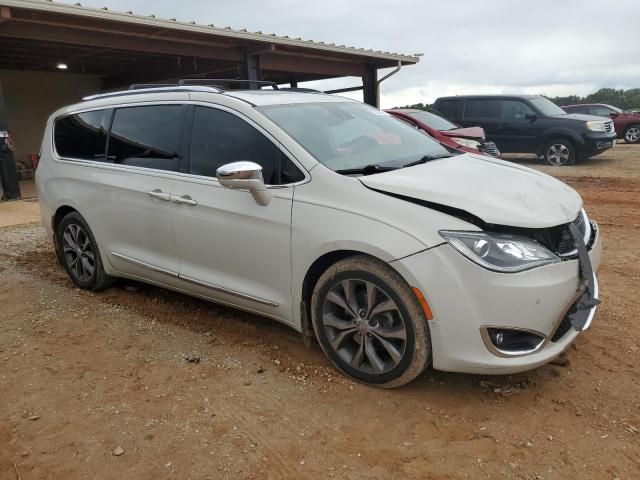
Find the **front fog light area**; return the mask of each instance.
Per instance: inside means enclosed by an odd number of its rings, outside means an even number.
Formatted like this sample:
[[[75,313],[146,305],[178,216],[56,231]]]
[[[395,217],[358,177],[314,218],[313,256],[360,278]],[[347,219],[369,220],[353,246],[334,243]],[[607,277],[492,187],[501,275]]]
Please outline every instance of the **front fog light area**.
[[[523,355],[535,352],[541,347],[545,339],[543,335],[531,331],[525,330],[491,327],[483,329],[483,337],[488,348],[495,353],[506,355]]]
[[[469,259],[481,266],[490,270],[506,273],[518,272],[543,265],[559,262],[560,258],[533,239],[514,235],[480,232],[448,231],[440,231],[441,236],[456,250]]]

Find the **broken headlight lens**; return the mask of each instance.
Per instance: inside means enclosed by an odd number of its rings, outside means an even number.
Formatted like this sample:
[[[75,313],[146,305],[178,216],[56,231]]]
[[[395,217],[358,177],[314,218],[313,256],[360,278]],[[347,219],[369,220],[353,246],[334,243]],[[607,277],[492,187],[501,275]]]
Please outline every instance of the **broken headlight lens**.
[[[460,145],[468,148],[479,149],[480,145],[480,142],[473,140],[463,138],[455,137],[451,137],[454,141]]]
[[[560,262],[560,258],[539,243],[532,239],[520,236],[505,234],[478,232],[452,231],[440,231],[441,236],[456,250],[477,264],[490,270],[506,273],[514,273],[549,264]]]

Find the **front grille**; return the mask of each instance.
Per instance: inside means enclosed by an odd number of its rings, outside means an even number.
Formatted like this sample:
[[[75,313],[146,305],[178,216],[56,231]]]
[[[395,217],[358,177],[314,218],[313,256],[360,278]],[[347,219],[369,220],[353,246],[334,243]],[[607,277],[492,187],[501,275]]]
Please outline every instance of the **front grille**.
[[[557,255],[570,258],[577,255],[576,245],[570,230],[568,224],[564,224],[553,227],[536,229],[526,228],[518,228],[503,226],[495,226],[493,232],[521,235],[535,240]],[[595,226],[587,220],[585,215],[582,212],[573,222],[577,227],[588,249],[590,249],[595,238]],[[585,238],[589,225],[590,227],[590,233],[589,238]]]
[[[556,254],[561,256],[574,255],[576,248],[575,242],[569,228],[569,224],[565,224],[554,227],[533,230],[531,236],[540,243],[547,247]],[[583,238],[585,236],[587,225],[584,217],[581,213],[573,222],[578,228]]]
[[[606,121],[605,124],[605,129],[607,133],[609,133],[613,131],[613,122],[611,121]]]
[[[500,152],[497,147],[495,143],[490,141],[485,141],[487,142],[482,142],[479,148],[483,153],[486,153],[492,156],[498,157],[500,156]]]
[[[561,225],[561,229],[557,238],[556,244],[551,246],[555,253],[562,255],[566,255],[575,250],[576,248],[575,242],[569,228],[569,224]],[[573,223],[578,227],[580,234],[584,237],[586,229],[586,225],[582,214],[580,214]]]

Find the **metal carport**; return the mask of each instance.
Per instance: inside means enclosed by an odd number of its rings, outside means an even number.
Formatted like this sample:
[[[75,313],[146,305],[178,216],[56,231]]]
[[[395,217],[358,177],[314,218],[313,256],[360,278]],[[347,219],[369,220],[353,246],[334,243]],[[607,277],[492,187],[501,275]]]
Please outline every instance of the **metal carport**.
[[[0,120],[0,130],[11,130],[15,146],[14,157],[19,161],[25,161],[30,154],[38,152],[41,133],[48,114],[59,106],[78,100],[81,96],[98,91],[127,87],[131,83],[167,82],[186,77],[194,78],[203,77],[266,80],[295,87],[300,82],[340,77],[359,77],[358,86],[347,90],[362,89],[364,102],[378,106],[378,69],[414,64],[420,61],[418,55],[405,55],[249,31],[211,25],[202,25],[133,14],[39,0],[0,0],[0,90],[5,113]],[[15,188],[9,187],[9,195],[5,181],[5,196],[15,195]]]

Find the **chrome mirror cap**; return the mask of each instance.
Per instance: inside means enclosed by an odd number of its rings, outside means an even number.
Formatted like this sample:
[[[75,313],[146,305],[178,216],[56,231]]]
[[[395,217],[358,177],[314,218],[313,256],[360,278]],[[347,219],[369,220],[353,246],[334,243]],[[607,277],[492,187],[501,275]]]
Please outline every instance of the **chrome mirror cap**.
[[[248,161],[240,161],[223,165],[217,169],[216,174],[218,181],[224,187],[233,189],[246,190],[252,194],[256,202],[260,205],[265,206],[269,204],[271,200],[271,196],[264,183],[262,172],[262,167],[256,163]]]

